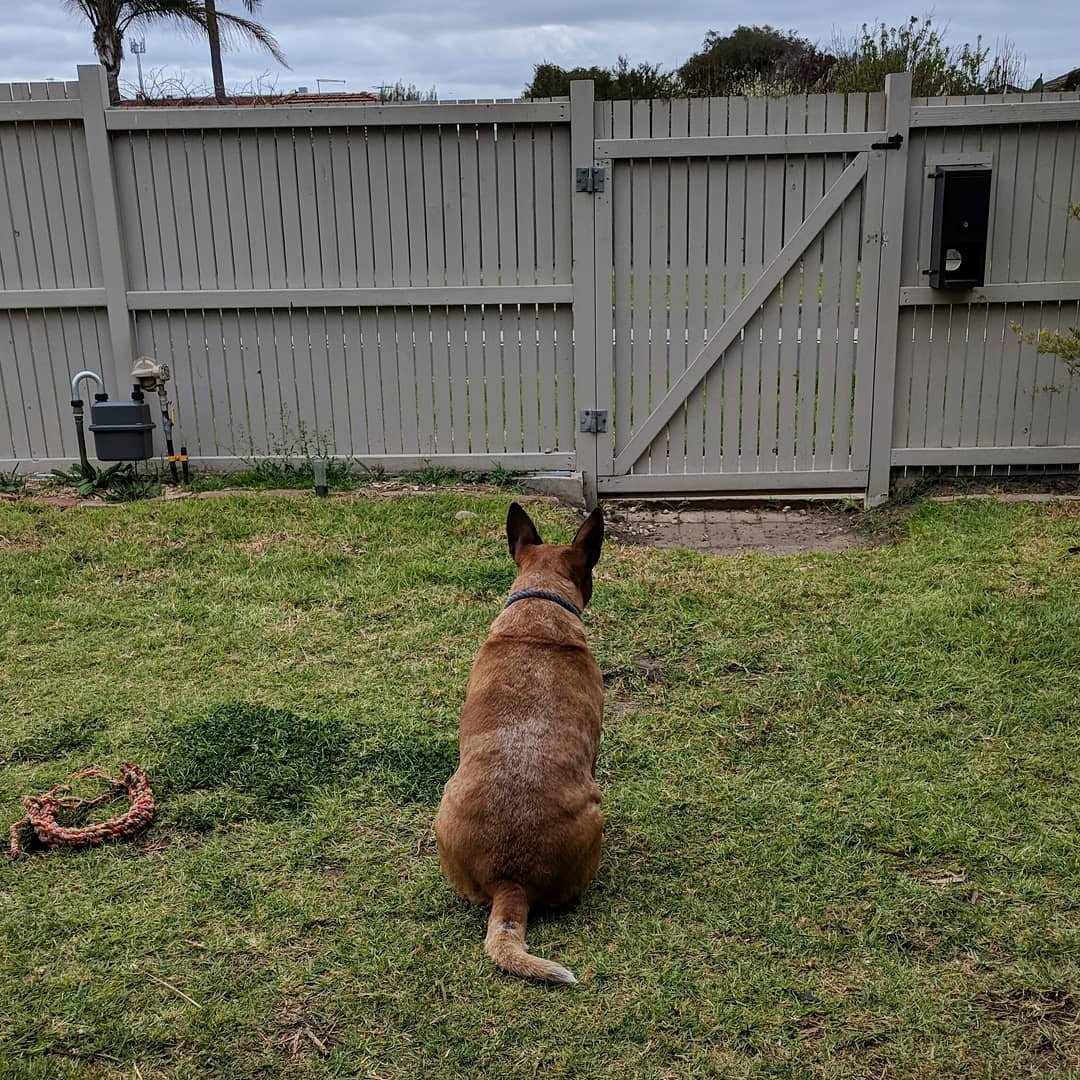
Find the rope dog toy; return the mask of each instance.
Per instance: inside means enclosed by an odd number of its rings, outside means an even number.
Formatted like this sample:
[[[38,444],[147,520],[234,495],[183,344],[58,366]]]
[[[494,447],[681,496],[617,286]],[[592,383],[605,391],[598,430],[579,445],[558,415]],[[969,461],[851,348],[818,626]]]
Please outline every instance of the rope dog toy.
[[[11,826],[9,856],[14,859],[25,853],[20,841],[20,831],[26,826],[31,827],[38,843],[47,849],[64,848],[76,849],[134,835],[149,824],[157,811],[146,771],[130,761],[121,766],[121,778],[114,778],[100,769],[89,769],[70,774],[69,779],[97,778],[107,782],[110,788],[97,798],[84,799],[71,795],[71,785],[58,785],[42,795],[28,795],[23,798],[25,816]],[[115,818],[83,826],[59,824],[58,817],[76,818],[96,806],[125,795],[130,803],[129,809]]]

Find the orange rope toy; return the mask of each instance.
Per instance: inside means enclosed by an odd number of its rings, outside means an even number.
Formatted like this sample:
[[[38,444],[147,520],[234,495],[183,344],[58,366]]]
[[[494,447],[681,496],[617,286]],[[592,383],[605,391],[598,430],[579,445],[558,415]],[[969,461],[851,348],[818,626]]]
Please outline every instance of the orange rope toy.
[[[30,825],[38,842],[46,848],[79,848],[131,836],[149,824],[157,811],[146,771],[132,762],[124,762],[121,768],[121,778],[115,778],[98,769],[89,769],[70,774],[69,779],[96,778],[108,781],[110,788],[95,799],[84,799],[72,796],[70,785],[59,785],[41,795],[28,795],[23,798],[26,815],[12,826],[10,832],[10,857],[15,860],[23,851],[19,838],[20,829]],[[57,822],[58,813],[78,814],[102,803],[126,795],[130,803],[129,810],[114,818],[84,826],[62,825]]]

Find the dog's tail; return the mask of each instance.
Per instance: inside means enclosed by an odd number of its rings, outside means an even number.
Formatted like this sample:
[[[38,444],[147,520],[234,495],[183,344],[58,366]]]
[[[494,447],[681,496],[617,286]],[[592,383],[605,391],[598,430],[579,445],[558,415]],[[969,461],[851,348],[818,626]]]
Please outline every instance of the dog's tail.
[[[495,888],[485,943],[485,953],[501,968],[514,975],[559,984],[572,984],[578,981],[570,971],[551,961],[530,955],[525,944],[525,934],[529,910],[529,899],[521,886],[503,882]]]

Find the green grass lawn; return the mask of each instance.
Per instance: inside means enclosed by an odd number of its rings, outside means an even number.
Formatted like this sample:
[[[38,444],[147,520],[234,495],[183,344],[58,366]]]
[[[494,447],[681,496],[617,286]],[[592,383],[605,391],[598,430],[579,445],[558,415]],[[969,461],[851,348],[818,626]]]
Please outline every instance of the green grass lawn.
[[[1080,1069],[1080,857],[1076,776],[1080,706],[1080,554],[1080,510],[1062,505],[923,504],[901,522],[896,545],[833,555],[716,557],[615,545],[606,548],[586,623],[609,690],[598,772],[607,816],[605,853],[597,881],[577,907],[532,922],[529,947],[575,970],[582,985],[560,991],[503,976],[482,955],[485,913],[457,899],[440,876],[431,826],[443,783],[456,765],[456,724],[469,666],[513,577],[502,534],[507,497],[448,493],[410,498],[289,499],[253,496],[61,512],[26,503],[0,505],[0,809],[6,822],[20,816],[20,795],[57,784],[70,770],[132,758],[150,768],[161,816],[139,842],[0,863],[0,1077],[426,1077],[477,1076],[1074,1077]],[[547,539],[569,538],[573,523],[562,510],[540,505],[536,516]],[[663,661],[662,678],[642,677],[641,654]]]

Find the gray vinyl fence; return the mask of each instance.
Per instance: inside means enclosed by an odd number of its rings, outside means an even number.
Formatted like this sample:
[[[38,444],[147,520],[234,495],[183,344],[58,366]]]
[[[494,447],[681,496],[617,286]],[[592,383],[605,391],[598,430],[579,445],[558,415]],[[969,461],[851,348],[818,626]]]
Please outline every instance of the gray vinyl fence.
[[[408,105],[107,108],[102,69],[82,67],[77,82],[0,86],[0,468],[42,469],[69,464],[76,454],[67,383],[78,368],[101,370],[113,396],[127,392],[133,359],[146,354],[170,365],[180,434],[196,464],[224,467],[263,456],[322,452],[393,470],[433,463],[472,469],[581,469],[603,494],[846,491],[879,501],[896,466],[1062,465],[1080,463],[1080,379],[1014,333],[1080,324],[1080,222],[1068,218],[1069,202],[1080,202],[1080,101],[1077,94],[910,101],[907,76],[891,76],[885,94],[594,103],[591,83],[575,83],[569,100]],[[994,170],[991,247],[985,288],[956,295],[927,287],[931,168],[950,162],[990,162]]]

